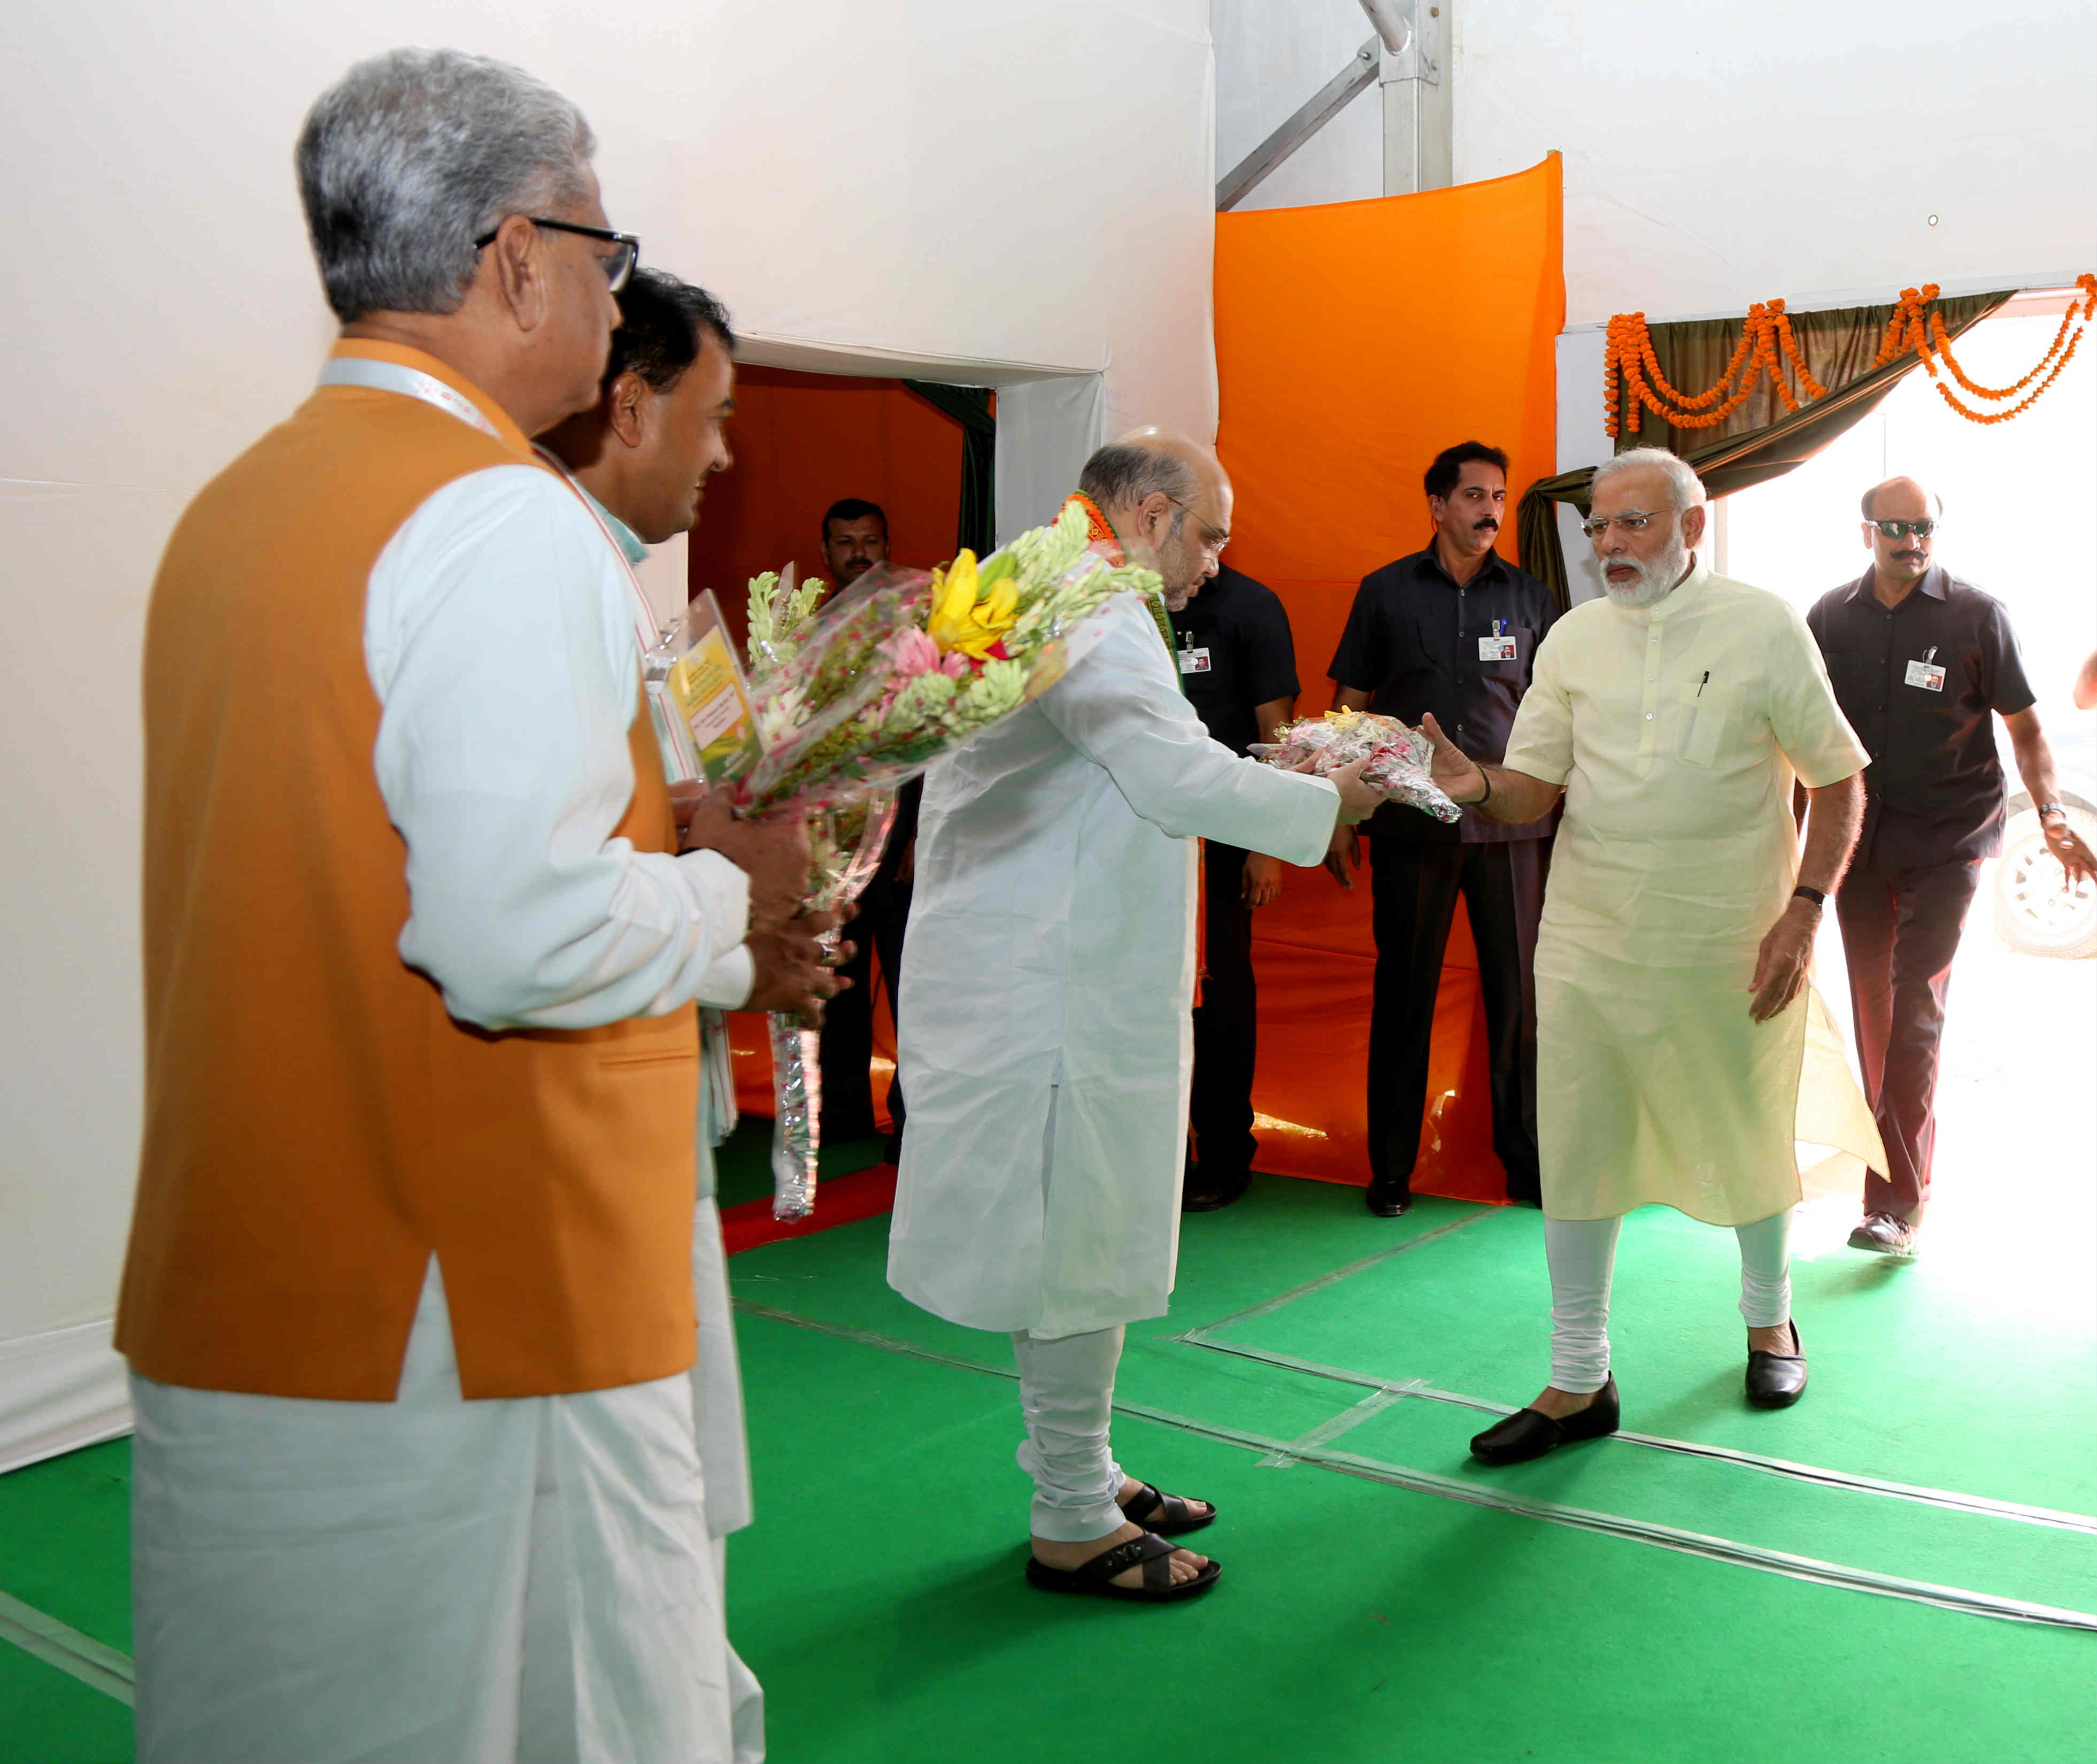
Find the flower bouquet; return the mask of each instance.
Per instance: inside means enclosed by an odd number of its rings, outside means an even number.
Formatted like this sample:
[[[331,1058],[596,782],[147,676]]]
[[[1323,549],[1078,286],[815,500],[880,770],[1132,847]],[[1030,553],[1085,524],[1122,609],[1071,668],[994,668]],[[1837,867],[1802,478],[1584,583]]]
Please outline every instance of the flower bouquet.
[[[815,853],[810,904],[831,910],[856,898],[873,874],[894,815],[893,791],[935,759],[1050,689],[1101,634],[1092,619],[1114,593],[1134,590],[1155,601],[1161,588],[1154,571],[1112,564],[1090,549],[1087,516],[1074,504],[1051,526],[1031,530],[979,562],[969,550],[932,573],[880,565],[820,609],[821,585],[766,574],[751,583],[749,663],[762,757],[739,781],[738,803],[751,814],[790,809],[810,814]],[[792,1017],[775,1017],[772,1026],[777,1110],[774,1140],[775,1217],[803,1217],[813,1207],[821,1080],[812,1081],[814,1040]]]
[[[1370,761],[1362,778],[1388,799],[1419,809],[1447,823],[1460,820],[1463,811],[1430,777],[1432,743],[1425,734],[1397,719],[1364,711],[1342,710],[1287,724],[1276,732],[1275,742],[1260,751],[1265,763],[1281,769],[1324,774],[1364,758]]]

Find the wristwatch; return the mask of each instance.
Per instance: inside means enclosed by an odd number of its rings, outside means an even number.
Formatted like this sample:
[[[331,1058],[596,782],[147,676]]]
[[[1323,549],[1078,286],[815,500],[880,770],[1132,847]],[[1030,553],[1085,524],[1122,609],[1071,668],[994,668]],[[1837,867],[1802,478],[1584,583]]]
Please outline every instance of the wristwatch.
[[[1793,891],[1793,898],[1806,900],[1818,908],[1824,908],[1827,896],[1826,892],[1801,883]]]
[[[2034,812],[2042,822],[2048,815],[2060,815],[2065,820],[2067,812],[2064,805],[2056,801],[2038,804]]]

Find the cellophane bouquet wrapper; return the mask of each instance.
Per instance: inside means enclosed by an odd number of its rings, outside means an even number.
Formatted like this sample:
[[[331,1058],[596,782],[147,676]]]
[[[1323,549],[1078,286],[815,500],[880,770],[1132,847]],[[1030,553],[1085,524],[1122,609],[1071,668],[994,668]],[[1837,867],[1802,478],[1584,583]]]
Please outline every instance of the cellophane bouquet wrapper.
[[[768,576],[751,583],[750,666],[762,757],[740,782],[739,802],[751,813],[788,811],[810,815],[816,856],[809,903],[831,909],[857,897],[876,868],[893,811],[892,793],[931,763],[1052,689],[1104,634],[1097,616],[1114,594],[1134,591],[1156,602],[1162,589],[1154,571],[1113,563],[1091,549],[1086,515],[1074,504],[1049,526],[1029,531],[979,562],[966,550],[939,571],[878,566],[818,611],[816,589]],[[787,1017],[772,1026],[779,1127],[774,1131],[775,1215],[798,1219],[812,1209],[820,1140],[820,1079],[812,1068],[814,1037]]]
[[[1431,778],[1432,743],[1425,733],[1398,719],[1368,712],[1342,711],[1285,725],[1276,733],[1274,744],[1263,756],[1267,764],[1290,771],[1307,770],[1320,777],[1364,758],[1371,761],[1362,773],[1364,780],[1387,799],[1412,807],[1447,823],[1461,820],[1462,810]]]

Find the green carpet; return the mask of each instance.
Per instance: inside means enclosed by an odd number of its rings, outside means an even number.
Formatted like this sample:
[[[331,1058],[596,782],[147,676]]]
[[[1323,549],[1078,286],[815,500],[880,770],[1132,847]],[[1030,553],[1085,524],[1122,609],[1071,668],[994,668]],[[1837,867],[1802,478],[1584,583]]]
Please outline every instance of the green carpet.
[[[730,1546],[732,1633],[765,1685],[777,1764],[1234,1764],[1559,1760],[1567,1764],[1850,1764],[1870,1760],[2080,1764],[2097,1723],[2096,1636],[1823,1585],[1271,1457],[1267,1444],[1318,1438],[1359,1461],[1863,1569],[2088,1612],[2097,1609],[2097,1537],[1610,1441],[1496,1473],[1470,1464],[1464,1444],[1491,1414],[1217,1350],[1182,1337],[1513,1405],[1544,1381],[1547,1304],[1539,1215],[1429,1200],[1400,1222],[1369,1218],[1352,1189],[1263,1178],[1239,1206],[1188,1220],[1172,1318],[1132,1327],[1117,1400],[1179,1420],[1120,1419],[1116,1449],[1134,1474],[1218,1501],[1223,1517],[1202,1539],[1227,1566],[1213,1595],[1155,1611],[1039,1595],[1021,1582],[1026,1504],[1009,1345],[917,1312],[885,1286],[885,1219],[751,1250],[733,1260],[760,1520]],[[1626,1223],[1611,1328],[1630,1429],[2075,1514],[2097,1512],[2097,1436],[2086,1257],[2051,1257],[2041,1281],[2007,1280],[1984,1257],[1928,1256],[1903,1267],[1840,1253],[1796,1263],[1797,1311],[1814,1369],[1807,1400],[1778,1415],[1744,1407],[1731,1237],[1656,1209]],[[128,1447],[119,1442],[0,1479],[0,1590],[112,1646],[128,1647],[124,1503]],[[0,1645],[0,1760],[79,1764],[129,1757],[126,1710],[40,1661]],[[722,1160],[725,1202],[764,1193],[761,1136],[746,1128]]]

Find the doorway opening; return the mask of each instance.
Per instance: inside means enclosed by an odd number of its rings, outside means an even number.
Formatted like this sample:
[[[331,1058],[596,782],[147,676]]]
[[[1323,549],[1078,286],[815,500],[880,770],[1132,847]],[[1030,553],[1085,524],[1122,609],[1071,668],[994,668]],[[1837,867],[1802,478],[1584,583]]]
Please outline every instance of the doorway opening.
[[[1915,477],[1943,499],[1936,561],[2004,603],[2057,766],[2059,793],[2086,841],[2097,846],[2097,712],[2076,710],[2070,691],[2081,663],[2097,646],[2097,365],[2072,363],[2042,399],[2011,422],[1978,425],[1952,411],[1924,373],[1911,373],[1872,413],[1792,473],[1718,502],[1712,542],[1714,569],[1782,594],[1801,610],[1868,567],[1858,500],[1865,488],[1898,474]],[[2000,719],[1995,724],[2012,807],[2003,855],[1986,863],[1953,968],[1937,1091],[1938,1130],[1930,1254],[1990,1257],[2029,1277],[2039,1237],[2086,1247],[2097,1220],[2091,1207],[2087,1103],[2061,1110],[2063,1099],[2086,1098],[2097,1061],[2097,889],[2065,889],[2060,865],[2047,855]],[[1962,364],[1983,384],[2010,385],[2046,352],[2068,298],[2065,292],[2021,295],[1966,333],[1957,344]],[[1831,913],[1819,934],[1815,978],[1848,1038],[1852,1026],[1839,932]],[[1831,1250],[1854,1221],[1854,1200],[1801,1214],[1801,1234]]]

